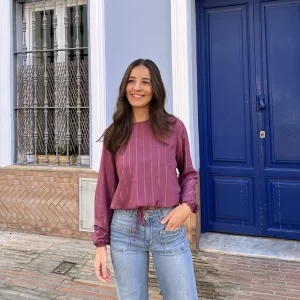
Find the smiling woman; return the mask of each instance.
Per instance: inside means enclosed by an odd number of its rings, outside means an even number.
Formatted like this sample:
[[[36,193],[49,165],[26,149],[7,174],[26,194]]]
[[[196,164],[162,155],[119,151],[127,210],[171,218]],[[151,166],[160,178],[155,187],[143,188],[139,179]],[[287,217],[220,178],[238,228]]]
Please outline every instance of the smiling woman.
[[[184,124],[165,110],[165,101],[166,95],[159,69],[152,60],[138,59],[129,65],[121,82],[117,104],[112,123],[103,134],[104,142],[95,198],[95,217],[93,241],[97,248],[94,266],[97,278],[107,284],[112,276],[106,265],[106,245],[111,244],[111,255],[117,283],[118,300],[148,300],[148,285],[149,251],[152,254],[162,293],[164,299],[181,300],[198,300],[191,254],[183,223],[191,213],[197,213],[199,209],[195,199],[195,185],[199,177],[192,164],[187,133]],[[180,174],[177,180],[176,168]]]

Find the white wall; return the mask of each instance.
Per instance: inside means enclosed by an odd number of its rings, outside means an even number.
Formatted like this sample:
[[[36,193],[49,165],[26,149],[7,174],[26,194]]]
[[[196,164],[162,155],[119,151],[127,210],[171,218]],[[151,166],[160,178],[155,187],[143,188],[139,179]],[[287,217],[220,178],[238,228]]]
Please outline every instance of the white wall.
[[[196,45],[196,25],[195,4],[195,0],[170,0],[171,2],[172,45],[173,85],[173,109],[174,115],[180,118],[184,123],[188,132],[191,149],[191,155],[195,169],[199,169],[199,147],[198,124],[198,109],[197,80]]]
[[[105,64],[105,19],[104,0],[89,0],[89,67],[89,75],[90,115],[90,165],[92,169],[98,171],[100,164],[100,160],[102,148],[102,143],[96,142],[100,137],[107,126],[106,125],[106,87]]]
[[[107,127],[111,122],[113,113],[118,93],[119,85],[126,69],[129,64],[136,59],[141,58],[145,58],[153,60],[158,66],[162,74],[167,93],[167,108],[168,112],[172,113],[172,75],[171,42],[171,12],[169,0],[105,0],[105,34],[106,38],[105,42],[106,62],[106,99]]]
[[[0,138],[1,142],[0,151],[0,167],[11,165],[13,161],[13,138],[12,129],[13,115],[12,117],[13,110],[12,106],[13,100],[13,79],[12,74],[13,70],[12,57],[13,57],[12,50],[12,0],[1,0],[0,9],[0,36],[2,43],[0,50],[0,64],[1,68],[0,73]]]

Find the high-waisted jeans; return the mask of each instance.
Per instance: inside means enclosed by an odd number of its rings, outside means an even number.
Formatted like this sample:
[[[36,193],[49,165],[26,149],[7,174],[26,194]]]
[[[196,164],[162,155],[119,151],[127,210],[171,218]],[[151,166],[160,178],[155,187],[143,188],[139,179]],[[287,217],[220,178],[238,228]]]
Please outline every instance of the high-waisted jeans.
[[[164,209],[146,210],[144,212],[145,225],[138,225],[136,233],[137,210],[115,210],[113,216],[111,224],[111,251],[112,261],[116,279],[118,298],[120,300],[148,300],[148,284],[149,252],[152,253],[153,260],[160,287],[164,300],[198,300],[191,253],[184,226],[182,225],[179,229],[172,231],[165,230],[166,224],[159,223],[168,213],[173,208],[162,208]]]

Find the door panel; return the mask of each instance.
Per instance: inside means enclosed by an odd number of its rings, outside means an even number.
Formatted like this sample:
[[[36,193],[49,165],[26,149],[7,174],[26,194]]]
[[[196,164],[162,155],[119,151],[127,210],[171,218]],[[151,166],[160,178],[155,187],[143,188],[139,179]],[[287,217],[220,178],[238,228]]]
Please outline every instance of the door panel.
[[[300,76],[300,36],[299,32],[300,26],[300,20],[299,16],[300,6],[300,2],[290,3],[286,4],[282,2],[272,2],[261,5],[263,13],[262,18],[264,42],[263,44],[264,48],[266,74],[269,99],[269,107],[266,115],[269,129],[270,152],[266,151],[267,154],[272,154],[267,160],[269,166],[276,163],[291,164],[290,167],[300,167],[300,153],[299,149],[300,143],[300,128],[299,124],[300,114],[300,86],[299,82]]]
[[[247,149],[251,145],[249,133],[249,95],[247,94],[249,78],[249,69],[247,61],[248,54],[247,27],[247,16],[246,5],[226,8],[215,8],[205,10],[208,39],[207,38],[209,69],[209,87],[210,109],[211,139],[210,143],[212,148],[211,157],[212,163],[217,163],[221,162],[227,165],[234,163],[250,164],[251,157]],[[236,126],[237,123],[242,126]]]
[[[254,224],[253,203],[253,182],[251,178],[239,178],[226,176],[212,176],[214,186],[213,189],[215,193],[214,197],[215,201],[215,215],[216,221],[221,222],[225,222],[229,219],[231,223],[240,224],[241,219],[243,225],[248,224]],[[228,195],[231,195],[230,206],[228,204]]]
[[[261,33],[264,88],[267,101],[267,107],[263,115],[263,126],[266,133],[266,138],[263,142],[264,156],[261,160],[261,167],[260,180],[263,184],[261,192],[265,207],[263,211],[264,219],[262,226],[262,234],[273,237],[282,237],[300,239],[300,117],[300,36],[299,32],[300,24],[299,12],[300,8],[300,1],[280,1],[264,2],[256,1],[255,10],[261,10],[261,27],[256,29],[258,37]]]
[[[206,220],[204,227],[208,230],[249,234],[258,234],[260,230],[259,204],[257,192],[258,188],[257,148],[256,131],[255,107],[252,100],[253,95],[251,86],[254,81],[254,71],[250,66],[254,56],[253,45],[252,14],[253,6],[241,1],[200,1],[199,8],[202,32],[200,46],[203,52],[202,84],[204,101],[200,104],[205,131],[202,137],[202,143],[205,147],[205,163],[200,167],[205,169],[202,179],[207,183],[206,197],[209,201],[203,210],[203,216]]]

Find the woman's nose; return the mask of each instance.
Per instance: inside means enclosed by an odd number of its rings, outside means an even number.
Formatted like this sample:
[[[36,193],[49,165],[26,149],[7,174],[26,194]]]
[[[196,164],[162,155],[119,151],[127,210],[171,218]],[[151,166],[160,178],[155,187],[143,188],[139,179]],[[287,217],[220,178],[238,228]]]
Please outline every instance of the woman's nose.
[[[136,90],[140,90],[141,89],[141,85],[139,81],[136,81],[136,82],[134,86],[135,91]]]

